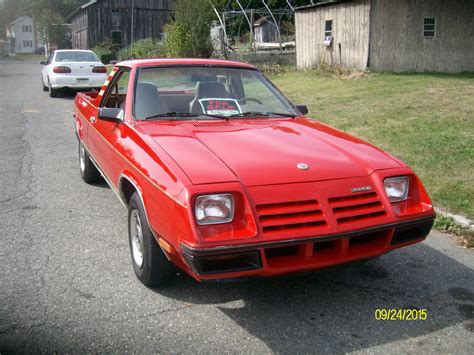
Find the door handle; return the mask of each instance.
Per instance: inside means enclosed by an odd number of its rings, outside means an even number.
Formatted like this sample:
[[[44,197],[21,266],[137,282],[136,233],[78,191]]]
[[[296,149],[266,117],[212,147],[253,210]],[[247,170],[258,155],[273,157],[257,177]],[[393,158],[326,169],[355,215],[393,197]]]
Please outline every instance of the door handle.
[[[97,117],[92,116],[90,117],[90,121],[93,125],[95,123],[97,119],[95,118]]]

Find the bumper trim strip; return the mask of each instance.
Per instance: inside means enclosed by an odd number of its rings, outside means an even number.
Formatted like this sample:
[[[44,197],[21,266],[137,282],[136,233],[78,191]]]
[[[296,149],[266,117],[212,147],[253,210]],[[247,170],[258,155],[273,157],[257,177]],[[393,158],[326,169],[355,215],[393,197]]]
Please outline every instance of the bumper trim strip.
[[[326,241],[347,237],[350,237],[393,228],[409,227],[424,224],[433,223],[436,216],[431,216],[413,220],[388,224],[373,227],[355,231],[338,234],[326,235],[294,239],[290,239],[278,241],[264,242],[251,244],[227,246],[222,246],[210,248],[197,248],[191,247],[183,243],[181,245],[182,250],[188,254],[195,256],[205,256],[240,252],[262,248],[284,246],[288,246],[307,242]]]

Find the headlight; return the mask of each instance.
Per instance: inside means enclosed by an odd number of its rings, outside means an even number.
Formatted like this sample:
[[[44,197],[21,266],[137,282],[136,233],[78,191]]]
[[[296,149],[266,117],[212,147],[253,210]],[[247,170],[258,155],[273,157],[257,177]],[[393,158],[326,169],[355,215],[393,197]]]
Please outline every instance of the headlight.
[[[408,177],[396,177],[392,178],[388,178],[384,180],[384,185],[386,193],[388,197],[391,202],[397,202],[402,201],[407,199],[408,192],[409,188],[409,181]]]
[[[232,194],[214,194],[212,195],[204,195],[197,197],[195,207],[195,216],[197,224],[201,225],[218,224],[227,223],[233,220],[234,214],[234,200]]]

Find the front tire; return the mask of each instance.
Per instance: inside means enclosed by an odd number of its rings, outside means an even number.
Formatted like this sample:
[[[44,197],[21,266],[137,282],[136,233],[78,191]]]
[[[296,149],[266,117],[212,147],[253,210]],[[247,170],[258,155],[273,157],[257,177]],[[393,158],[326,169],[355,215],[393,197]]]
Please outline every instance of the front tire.
[[[136,276],[146,287],[154,287],[159,286],[169,281],[174,273],[174,268],[171,262],[168,260],[158,244],[148,224],[143,206],[138,192],[135,192],[130,200],[128,211],[128,230],[131,256],[133,268]]]
[[[97,182],[100,178],[100,173],[92,162],[88,153],[85,148],[81,142],[79,142],[79,162],[80,174],[83,181],[89,184]]]

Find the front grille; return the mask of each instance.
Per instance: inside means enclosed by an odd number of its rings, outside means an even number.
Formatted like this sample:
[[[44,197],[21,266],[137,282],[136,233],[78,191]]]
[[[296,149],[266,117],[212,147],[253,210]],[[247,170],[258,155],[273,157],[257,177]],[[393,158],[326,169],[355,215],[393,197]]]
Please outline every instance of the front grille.
[[[283,234],[289,232],[300,232],[311,233],[327,226],[323,213],[317,200],[306,200],[299,201],[265,204],[261,204],[256,206],[259,221],[264,235],[274,235]]]
[[[392,230],[388,229],[383,231],[367,233],[354,236],[335,238],[331,240],[326,240],[305,242],[298,244],[285,246],[266,248],[264,250],[265,259],[268,266],[272,268],[288,268],[289,265],[294,266],[310,266],[337,264],[353,260],[372,257],[382,251],[389,245],[392,234]]]
[[[386,216],[386,212],[378,196],[375,192],[368,192],[359,194],[329,198],[328,202],[332,212],[334,215],[338,224],[342,225],[371,219],[375,219]]]

